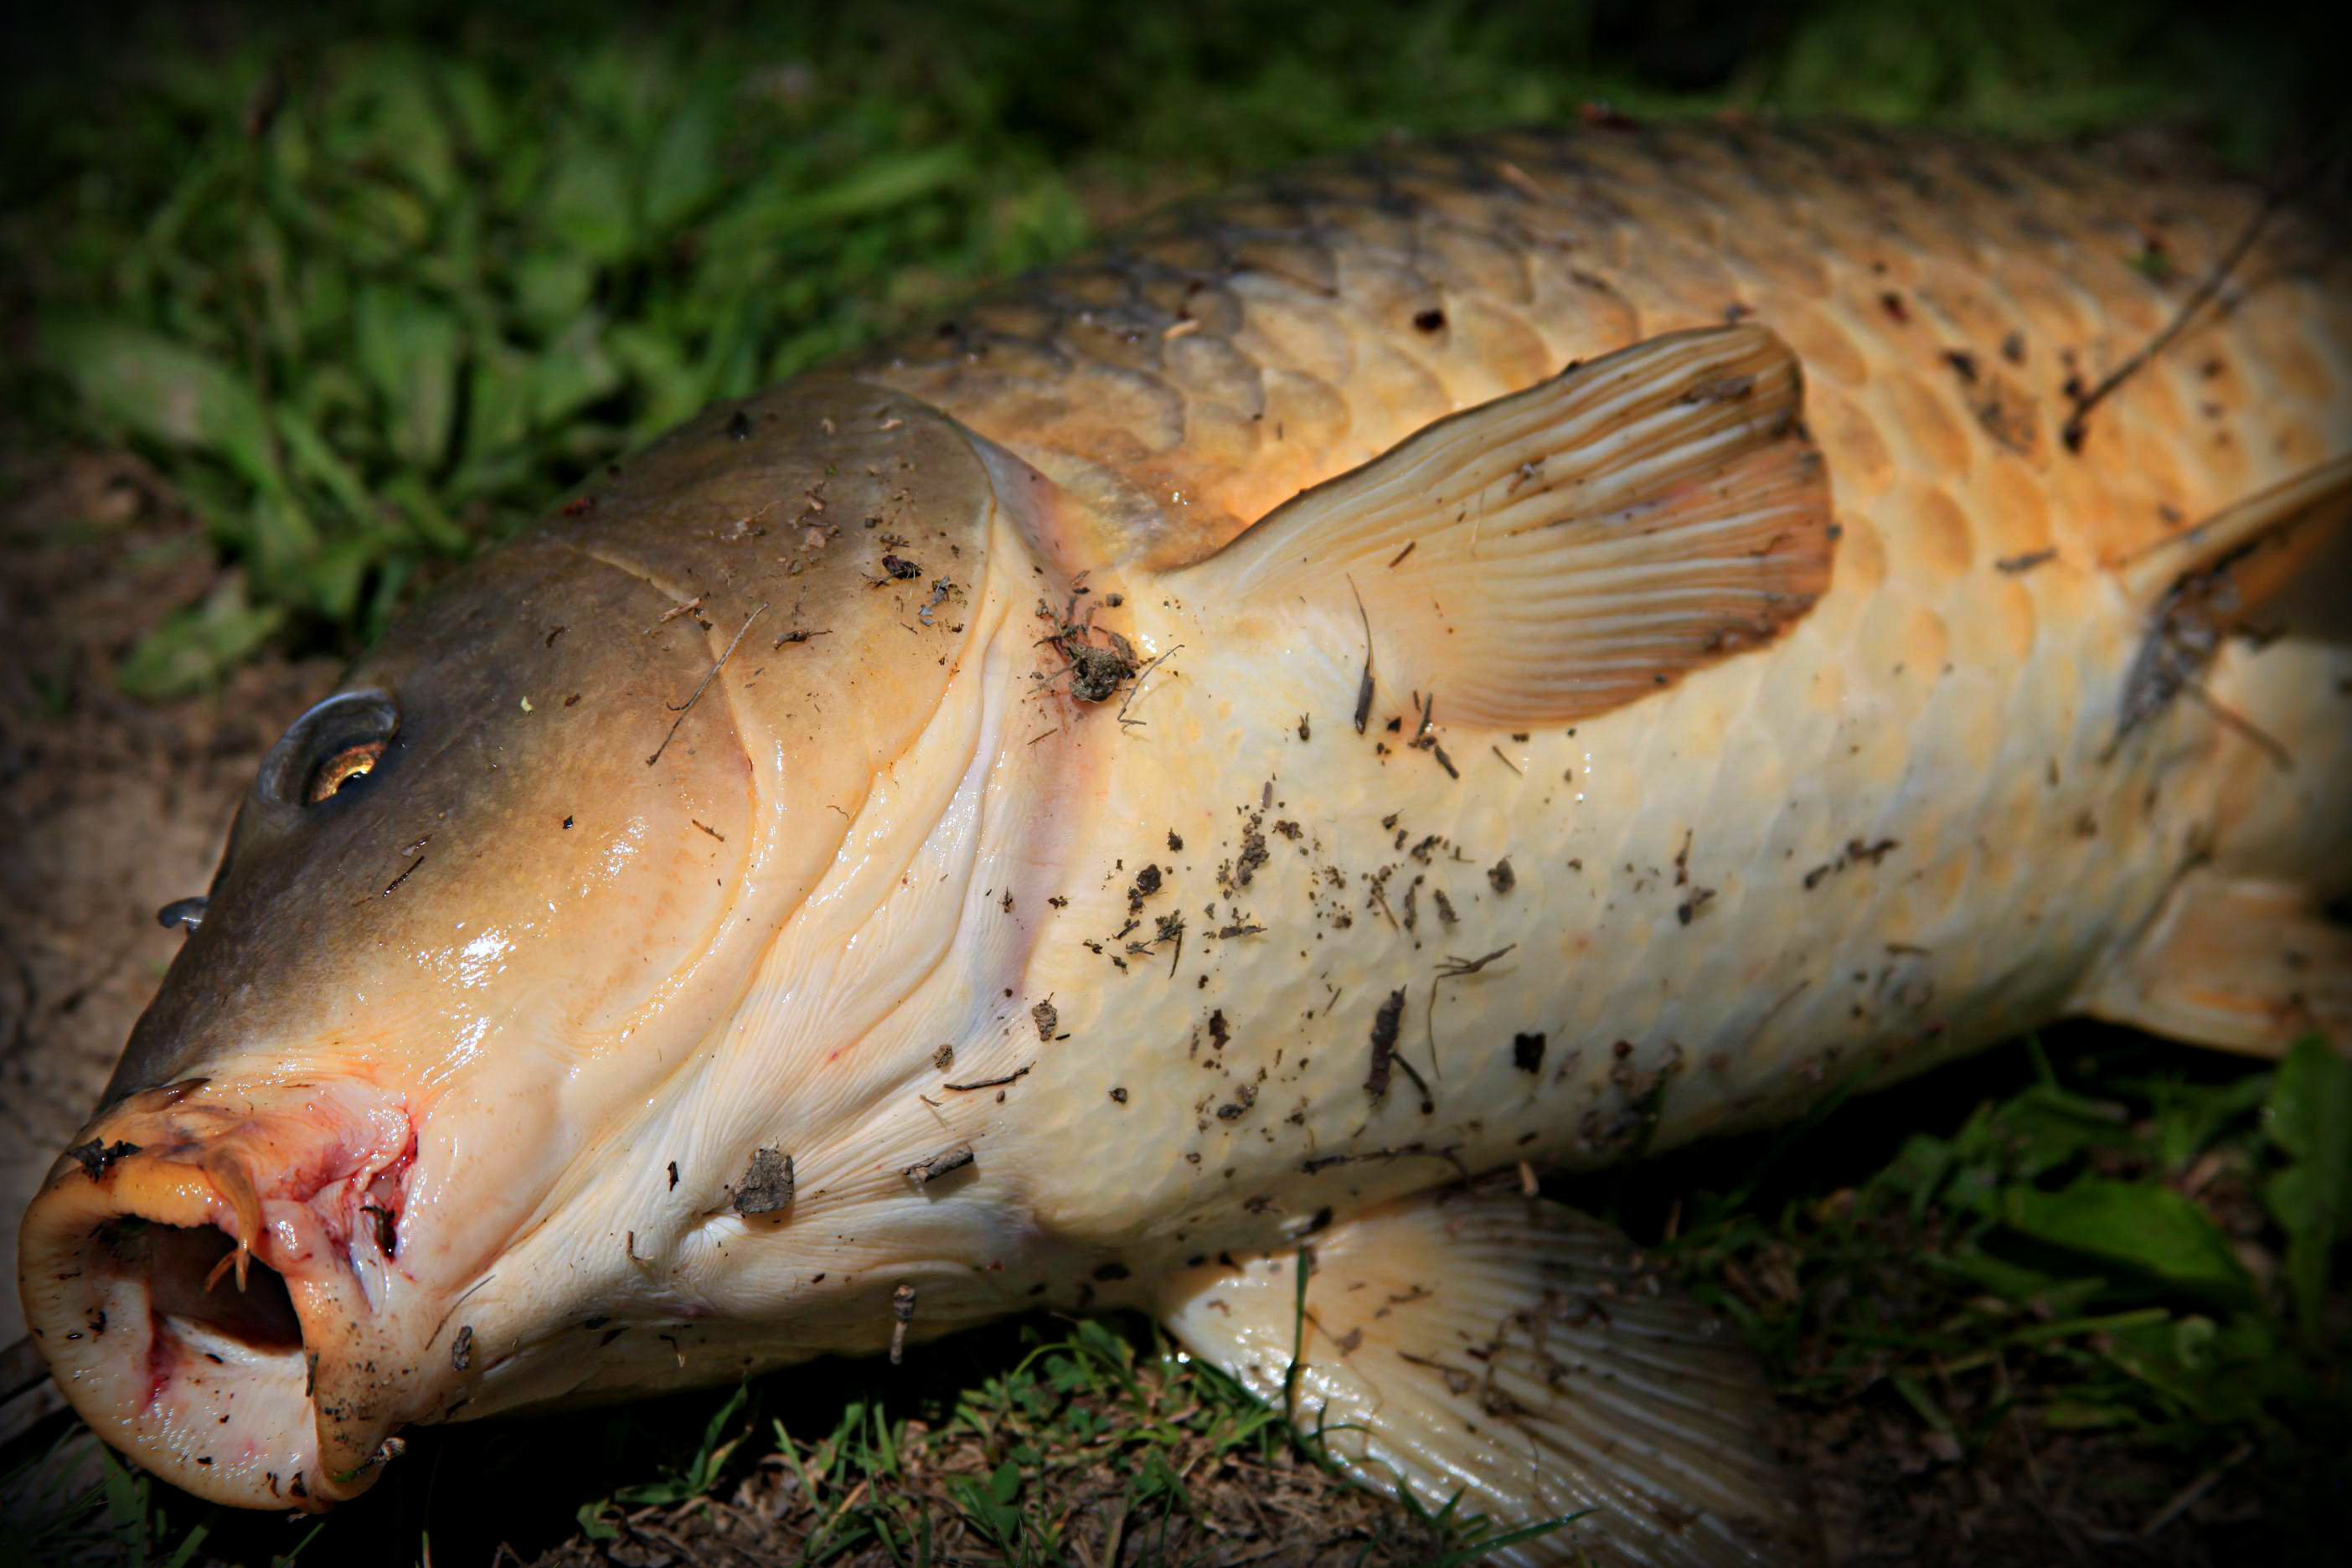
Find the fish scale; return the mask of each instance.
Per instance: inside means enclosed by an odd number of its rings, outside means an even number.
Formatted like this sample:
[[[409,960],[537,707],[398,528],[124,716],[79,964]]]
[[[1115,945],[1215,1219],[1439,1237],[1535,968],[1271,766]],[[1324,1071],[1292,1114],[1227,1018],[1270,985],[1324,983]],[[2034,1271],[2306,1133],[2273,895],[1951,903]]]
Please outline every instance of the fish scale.
[[[2352,406],[2352,352],[2347,348],[2352,265],[2315,220],[2283,213],[2241,273],[2287,272],[2239,308],[2196,324],[2103,408],[2078,458],[2061,448],[2070,379],[2089,385],[2147,344],[2261,208],[2260,192],[2226,177],[2139,180],[2111,158],[1893,133],[1664,125],[1505,135],[1348,159],[1275,178],[1256,194],[1181,206],[1144,223],[1097,255],[1040,274],[870,358],[868,370],[1053,471],[1090,475],[1126,503],[1109,552],[1159,567],[1199,559],[1297,491],[1371,458],[1423,425],[1643,337],[1745,316],[1769,321],[1809,373],[1808,418],[1837,460],[1840,501],[1856,510],[1907,472],[1932,479],[1961,514],[1937,522],[1938,572],[2050,547],[2052,516],[2098,562],[2113,561],[2270,480],[2330,457]]]
[[[1723,1566],[1811,1557],[1756,1366],[1618,1234],[1520,1193],[1527,1170],[1591,1167],[1783,1120],[2076,1011],[2241,1051],[2352,1026],[2352,947],[2316,906],[2352,883],[2352,647],[2332,533],[2352,495],[2352,287],[2325,223],[2231,182],[2071,154],[1875,132],[1608,123],[1368,153],[1181,208],[864,360],[702,414],[438,590],[272,749],[192,936],[80,1142],[26,1215],[19,1273],[29,1321],[78,1409],[144,1464],[222,1501],[321,1508],[371,1485],[397,1426],[709,1383],[828,1352],[883,1352],[1024,1307],[1143,1306],[1372,1482],[1518,1521],[1594,1510],[1576,1534],[1505,1558]],[[208,1294],[233,1263],[239,1310]]]

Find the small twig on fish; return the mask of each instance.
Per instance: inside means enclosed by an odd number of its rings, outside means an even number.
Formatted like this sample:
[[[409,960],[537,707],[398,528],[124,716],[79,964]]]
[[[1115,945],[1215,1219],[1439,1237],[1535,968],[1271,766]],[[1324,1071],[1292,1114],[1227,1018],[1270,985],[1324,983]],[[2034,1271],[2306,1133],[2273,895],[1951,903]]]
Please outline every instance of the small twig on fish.
[[[1408,542],[1387,564],[1388,568],[1392,570],[1409,557],[1417,546],[1417,539]]]
[[[1032,1071],[1035,1063],[1024,1066],[1008,1075],[971,1083],[942,1083],[943,1089],[959,1092],[965,1092],[995,1088],[1013,1083]]]
[[[1495,961],[1515,950],[1517,945],[1513,943],[1485,954],[1474,960],[1467,960],[1455,956],[1449,956],[1440,964],[1439,978],[1456,978],[1476,973]]]
[[[697,594],[693,598],[675,604],[657,617],[656,621],[646,628],[646,635],[650,636],[662,626],[677,617],[694,612],[702,605],[705,595]]]
[[[656,763],[682,723],[684,718],[719,673],[758,617],[769,605],[764,601],[751,612],[740,628],[685,703],[671,708],[677,716],[662,742],[646,761],[649,768]]]
[[[1366,643],[1365,656],[1354,712],[1353,721],[1356,732],[1361,736],[1366,731],[1374,692],[1373,664],[1373,650],[1368,614],[1350,574],[1348,579],[1363,626]]]
[[[425,1342],[428,1347],[438,1340],[440,1334],[458,1309],[473,1295],[495,1280],[497,1277],[494,1272],[470,1286],[447,1308]]]
[[[1128,708],[1140,692],[1149,675],[1185,645],[1177,644],[1156,658],[1137,673],[1116,717],[1122,725],[1142,725],[1147,721],[1129,720],[1127,716]]]
[[[1512,943],[1471,961],[1451,955],[1441,964],[1438,974],[1431,981],[1429,999],[1425,1006],[1425,1034],[1433,1062],[1433,1069],[1442,1080],[1442,1062],[1434,1033],[1434,1017],[1440,985],[1444,980],[1476,974],[1493,962],[1515,950],[1517,943]]]
[[[425,856],[420,853],[413,862],[388,884],[383,890],[383,896],[388,896],[405,881],[424,862]]]
[[[967,1142],[904,1169],[902,1174],[913,1182],[919,1190],[930,1180],[973,1163],[976,1158],[972,1144]]]
[[[1516,774],[1524,777],[1524,771],[1502,752],[1498,743],[1491,746],[1494,755]]]
[[[1423,1115],[1433,1114],[1435,1109],[1434,1100],[1426,1082],[1406,1057],[1400,1052],[1393,1057],[1394,1065],[1402,1070],[1412,1082],[1422,1096],[1421,1110]]]
[[[2101,403],[2179,337],[2193,319],[2215,296],[2251,249],[2265,226],[2301,180],[2284,184],[2266,197],[2232,246],[2165,326],[2150,341],[2085,393],[2071,379],[2063,391],[2074,406],[2061,429],[2062,441],[2070,452],[2079,452],[2085,437],[2087,416]]]
[[[1413,1144],[1402,1149],[1382,1149],[1307,1157],[1301,1163],[1302,1172],[1311,1174],[1334,1166],[1370,1160],[1390,1161],[1411,1157],[1437,1159],[1452,1164],[1465,1182],[1472,1180],[1472,1173],[1460,1157],[1454,1144],[1433,1150]]]

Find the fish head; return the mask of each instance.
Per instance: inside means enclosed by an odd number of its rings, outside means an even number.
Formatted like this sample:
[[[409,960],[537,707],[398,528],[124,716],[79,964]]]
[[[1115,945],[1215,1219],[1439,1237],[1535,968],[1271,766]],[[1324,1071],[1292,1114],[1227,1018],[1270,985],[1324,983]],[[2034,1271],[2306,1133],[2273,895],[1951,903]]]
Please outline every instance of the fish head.
[[[273,746],[243,802],[201,918],[133,1035],[103,1102],[26,1215],[18,1276],[29,1322],[61,1388],[103,1437],[195,1494],[255,1506],[318,1508],[371,1485],[399,1425],[448,1415],[511,1352],[631,1275],[638,1246],[622,1214],[580,1212],[617,1179],[667,1202],[646,1118],[678,1102],[667,1087],[734,1047],[730,1033],[782,932],[837,866],[880,776],[930,723],[977,637],[1000,508],[990,465],[962,430],[919,404],[855,382],[815,378],[702,416],[442,584]],[[466,1303],[506,1271],[496,1333]]]

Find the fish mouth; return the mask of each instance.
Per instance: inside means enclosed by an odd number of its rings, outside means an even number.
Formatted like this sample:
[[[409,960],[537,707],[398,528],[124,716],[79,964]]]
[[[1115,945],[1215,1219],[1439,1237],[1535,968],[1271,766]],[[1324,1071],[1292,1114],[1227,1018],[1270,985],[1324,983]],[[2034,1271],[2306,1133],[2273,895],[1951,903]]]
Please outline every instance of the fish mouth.
[[[181,1104],[110,1115],[55,1173],[26,1213],[19,1247],[19,1287],[30,1330],[65,1397],[100,1436],[143,1468],[201,1499],[238,1506],[317,1510],[366,1490],[397,1447],[393,1432],[439,1389],[406,1373],[402,1327],[416,1319],[397,1287],[398,1187],[415,1142],[405,1113],[315,1092],[276,1110]]]

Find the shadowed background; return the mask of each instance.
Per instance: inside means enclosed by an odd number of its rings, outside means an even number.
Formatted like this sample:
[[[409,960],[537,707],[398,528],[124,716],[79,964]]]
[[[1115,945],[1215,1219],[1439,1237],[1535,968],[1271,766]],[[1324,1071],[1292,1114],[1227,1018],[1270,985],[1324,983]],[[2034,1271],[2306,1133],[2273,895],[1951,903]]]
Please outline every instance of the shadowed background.
[[[239,5],[58,7],[9,24],[0,211],[0,1237],[92,1097],[180,938],[153,926],[154,907],[205,884],[233,802],[268,739],[420,590],[578,479],[712,399],[744,394],[945,306],[983,280],[1060,256],[1143,206],[1277,163],[1392,135],[1620,113],[1836,116],[2026,136],[2124,140],[2133,157],[2302,173],[2345,142],[2339,59],[2318,7],[1900,0],[1427,5],[908,3],[826,7],[362,5],[306,18]],[[2331,1270],[2339,1213],[2352,1215],[2352,1077],[2315,1052],[2276,1072],[2084,1028],[1991,1056],[1788,1138],[1709,1148],[1565,1193],[1659,1241],[1748,1330],[1801,1421],[1843,1562],[2203,1562],[2314,1557],[2343,1525],[2345,1295]],[[1036,1321],[922,1352],[902,1373],[849,1365],[601,1416],[426,1434],[365,1506],[318,1526],[219,1515],[100,1462],[60,1418],[7,1451],[0,1561],[488,1561],[505,1541],[523,1561],[1111,1562],[1439,1561],[1474,1537],[1341,1489],[1222,1379],[1164,1358],[1148,1326]]]

